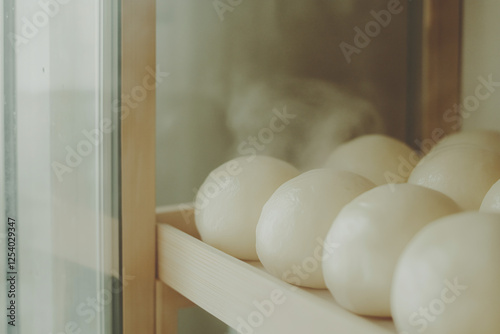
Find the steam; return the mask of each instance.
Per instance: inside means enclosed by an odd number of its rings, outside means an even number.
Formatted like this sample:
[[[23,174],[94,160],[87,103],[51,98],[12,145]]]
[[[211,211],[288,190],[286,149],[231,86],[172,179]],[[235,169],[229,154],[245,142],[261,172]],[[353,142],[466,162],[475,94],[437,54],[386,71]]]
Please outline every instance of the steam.
[[[291,163],[301,170],[307,170],[323,166],[330,153],[340,144],[355,137],[365,134],[383,132],[383,126],[381,117],[372,104],[366,100],[349,92],[337,85],[321,80],[290,77],[282,77],[266,82],[261,82],[250,85],[234,96],[227,111],[227,121],[229,129],[235,140],[231,152],[232,156],[242,155],[242,143],[248,142],[249,138],[258,138],[263,129],[268,129],[277,112],[285,112],[295,117],[273,134],[272,141],[267,134],[265,140],[253,145],[257,153],[271,156],[282,159]]]

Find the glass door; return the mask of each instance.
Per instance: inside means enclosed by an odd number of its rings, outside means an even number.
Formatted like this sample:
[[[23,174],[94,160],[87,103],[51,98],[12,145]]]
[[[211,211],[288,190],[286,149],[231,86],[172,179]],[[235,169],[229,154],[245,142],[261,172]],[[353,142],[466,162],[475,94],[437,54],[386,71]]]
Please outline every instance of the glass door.
[[[2,23],[0,27],[3,38],[1,56],[2,115],[0,119],[2,130],[1,192],[0,265],[7,278],[0,283],[0,299],[3,305],[0,326],[0,333],[95,334],[121,332],[121,289],[133,278],[121,275],[119,239],[119,164],[119,102],[118,1],[100,0],[73,1],[65,0],[4,0],[1,9]]]
[[[337,144],[362,134],[382,132],[402,140],[406,137],[407,80],[409,7],[404,2],[398,3],[385,0],[313,1],[295,0],[244,1],[157,0],[157,61],[161,69],[172,75],[158,88],[156,126],[157,138],[157,205],[164,206],[193,202],[199,188],[212,169],[237,156],[255,154],[272,156],[286,161],[303,171],[322,167]],[[179,311],[179,334],[202,333],[225,333],[224,325],[199,308]],[[276,113],[290,117],[278,126],[278,130],[271,130]],[[227,329],[228,334],[237,330]]]

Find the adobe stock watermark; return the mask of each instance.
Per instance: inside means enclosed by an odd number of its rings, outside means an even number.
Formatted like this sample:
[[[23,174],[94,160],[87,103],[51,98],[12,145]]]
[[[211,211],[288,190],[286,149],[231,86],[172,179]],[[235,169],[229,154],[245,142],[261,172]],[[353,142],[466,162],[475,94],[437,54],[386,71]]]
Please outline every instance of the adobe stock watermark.
[[[245,319],[242,317],[237,317],[238,324],[236,330],[241,334],[253,334],[257,328],[261,327],[264,323],[265,319],[269,318],[275,313],[276,307],[285,303],[287,299],[286,295],[281,289],[275,289],[271,291],[269,298],[259,301],[254,301],[253,303],[255,310],[250,313]]]
[[[443,281],[445,286],[441,291],[440,296],[430,301],[425,307],[421,307],[410,315],[408,320],[410,325],[417,328],[418,333],[422,333],[428,328],[429,324],[435,321],[439,316],[445,312],[450,304],[454,303],[468,288],[466,285],[461,285],[458,281],[458,277],[455,277],[452,282],[448,280]],[[404,332],[400,334],[405,334]]]
[[[39,10],[34,13],[31,18],[23,17],[20,19],[21,25],[18,33],[9,33],[7,37],[16,52],[18,51],[21,46],[26,45],[33,39],[37,37],[41,30],[48,26],[50,20],[60,13],[62,6],[63,6],[73,1],[74,0],[39,0],[38,3]]]
[[[124,274],[119,280],[113,280],[117,277],[121,277],[115,272],[113,272],[110,279],[112,280],[110,289],[102,289],[95,294],[97,295],[87,297],[86,300],[78,304],[75,311],[80,318],[79,322],[73,321],[68,321],[64,326],[63,330],[48,334],[82,334],[82,324],[89,324],[95,320],[99,313],[104,312],[105,308],[111,304],[113,300],[113,295],[120,294],[129,283],[135,279],[135,276],[132,276]]]
[[[291,291],[297,290],[299,285],[321,266],[322,261],[328,258],[340,245],[328,238],[324,240],[318,237],[316,240],[317,244],[313,252],[313,255],[305,258],[300,264],[291,266],[291,269],[283,273],[282,278],[283,281],[293,284],[290,288]],[[254,301],[255,310],[250,313],[245,319],[241,317],[236,318],[238,322],[237,331],[241,334],[253,334],[255,330],[263,325],[266,319],[272,316],[278,306],[286,302],[286,295],[281,289],[276,289],[271,292],[269,299],[265,299],[261,301]]]
[[[256,158],[258,153],[263,151],[275,138],[276,135],[281,132],[290,124],[292,119],[298,116],[288,112],[285,105],[282,110],[274,109],[272,112],[274,116],[270,119],[269,126],[261,129],[256,135],[250,136],[238,146],[238,153],[246,158],[247,162],[251,162]],[[206,207],[211,199],[216,197],[228,183],[231,178],[239,175],[243,172],[243,168],[239,162],[235,160],[231,160],[226,165],[224,170],[210,173],[206,181],[200,189],[193,188],[193,192],[196,196],[195,205],[195,212],[198,212]]]
[[[321,266],[323,261],[330,257],[333,253],[341,245],[328,238],[324,240],[318,236],[312,256],[306,257],[300,264],[292,266],[290,270],[284,272],[282,276],[283,281],[293,284],[289,289],[293,291],[297,290],[299,285]],[[257,328],[261,327],[264,323],[266,318],[271,317],[275,311],[278,305],[283,305],[286,301],[286,295],[281,289],[276,289],[271,292],[269,299],[265,299],[261,301],[254,301],[255,310],[250,313],[245,319],[241,317],[237,318],[238,324],[237,331],[242,334],[253,334]]]
[[[63,182],[65,174],[70,173],[81,165],[85,157],[91,155],[98,146],[102,145],[105,137],[114,131],[112,118],[103,118],[97,128],[90,130],[85,129],[81,131],[81,137],[84,137],[73,147],[67,145],[65,148],[66,153],[64,162],[56,161],[52,162],[51,167],[59,182]],[[149,95],[154,90],[170,75],[170,73],[161,71],[159,64],[155,70],[148,66],[145,69],[146,74],[143,78],[142,85],[138,85],[132,88],[129,94],[122,94],[121,99],[113,100],[112,113],[120,113],[120,119],[123,120],[127,118],[133,110],[137,109],[140,105]]]
[[[374,18],[365,24],[364,29],[356,26],[353,29],[355,33],[353,40],[353,45],[343,41],[338,45],[347,63],[351,64],[353,54],[359,55],[362,51],[364,49],[369,46],[373,38],[379,36],[383,29],[389,26],[393,18],[393,16],[402,13],[404,8],[399,0],[389,0],[387,4],[387,9],[383,9],[379,11],[371,10],[370,15]]]
[[[473,113],[478,111],[482,102],[490,98],[500,86],[500,81],[493,81],[493,75],[489,74],[486,78],[482,76],[477,77],[478,84],[475,86],[474,93],[463,98],[461,104],[454,104],[452,108],[447,109],[443,114],[443,121],[446,123],[454,123],[451,127],[454,130],[458,130],[461,126],[464,120],[470,117]],[[408,157],[399,156],[398,174],[389,171],[384,172],[384,176],[388,184],[404,183],[410,175],[412,170],[420,162],[420,157],[416,152],[412,152]],[[446,131],[442,128],[438,127],[431,130],[430,138],[426,138],[422,140],[415,139],[414,143],[425,156],[439,141],[445,137]]]
[[[226,12],[232,12],[236,9],[235,8],[242,4],[245,0],[214,0],[212,3],[220,21],[224,21],[224,16]]]

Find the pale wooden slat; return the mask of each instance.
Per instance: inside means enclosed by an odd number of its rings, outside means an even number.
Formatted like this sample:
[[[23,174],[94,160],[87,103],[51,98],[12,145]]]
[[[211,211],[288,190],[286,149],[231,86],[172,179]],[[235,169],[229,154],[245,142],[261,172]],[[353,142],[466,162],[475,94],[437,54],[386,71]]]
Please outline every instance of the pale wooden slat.
[[[181,204],[158,207],[156,210],[156,221],[159,223],[167,223],[188,234],[199,239],[201,238],[194,222],[194,203],[183,203]]]
[[[181,308],[195,306],[195,304],[165,284],[161,280],[157,280],[156,291],[156,334],[178,334],[178,313]],[[159,223],[170,223],[177,228],[199,239],[199,234],[194,223],[194,205],[191,203],[183,204],[171,205],[156,208],[156,221]]]
[[[439,140],[444,136],[458,130],[455,119],[458,115],[456,106],[460,103],[461,58],[462,0],[424,0],[409,2],[409,59],[408,63],[409,67],[407,122],[406,127],[407,133],[406,138],[408,143],[420,149],[425,153]]]
[[[146,88],[144,78],[156,69],[155,49],[156,35],[156,16],[154,0],[123,0],[121,11],[121,96],[133,96],[138,89],[148,88],[147,95],[134,100],[132,104],[122,101],[121,142],[121,244],[122,272],[134,278],[123,291],[123,334],[153,334],[155,330],[155,256],[156,252],[155,237],[156,226],[155,211],[155,93],[151,86],[151,76]]]
[[[454,105],[460,103],[461,53],[461,16],[462,0],[443,0],[437,1],[423,0],[422,45],[422,103],[421,126],[421,137],[425,139],[432,138],[432,130],[441,129],[447,134],[459,130],[451,128],[455,124],[447,121],[443,116],[448,109],[453,109]]]
[[[310,289],[302,289],[296,288],[268,274],[257,264],[252,265],[234,258],[167,224],[159,224],[158,229],[158,273],[161,280],[230,326],[238,329],[242,321],[256,325],[251,328],[256,333],[309,333],[392,334],[396,332],[390,321],[377,321],[352,314],[336,304],[326,290],[312,293]],[[266,300],[271,301],[273,294],[281,294],[280,303],[273,303],[273,311],[259,317],[256,304]]]
[[[157,280],[156,285],[156,334],[178,334],[178,311],[183,308],[195,306],[192,302],[159,280]]]

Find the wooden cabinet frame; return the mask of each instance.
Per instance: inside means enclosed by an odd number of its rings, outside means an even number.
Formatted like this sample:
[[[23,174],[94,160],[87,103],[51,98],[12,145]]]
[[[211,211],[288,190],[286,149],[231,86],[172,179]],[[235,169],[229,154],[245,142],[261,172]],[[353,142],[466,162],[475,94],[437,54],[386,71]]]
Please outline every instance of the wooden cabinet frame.
[[[134,278],[122,291],[122,304],[123,334],[145,334],[154,333],[155,327],[156,241],[155,230],[156,226],[155,209],[155,92],[150,79],[144,80],[156,70],[156,9],[154,0],[122,0],[121,7],[121,95],[122,99],[121,146],[121,263],[122,277],[129,276]],[[135,94],[137,98],[131,102],[125,101]]]
[[[424,0],[410,2],[409,31],[409,38],[413,41],[409,42],[409,74],[406,137],[408,144],[420,148],[416,141],[431,140],[435,142],[437,132],[443,135],[458,130],[452,128],[453,124],[446,121],[444,114],[449,110],[454,114],[458,113],[456,107],[459,103],[460,97],[461,71],[462,0]]]
[[[177,332],[177,309],[194,304],[158,280],[156,272],[156,222],[173,223],[185,221],[181,216],[186,210],[162,210],[156,215],[155,208],[155,90],[149,90],[147,96],[121,121],[121,227],[122,275],[134,276],[134,280],[123,291],[123,334],[149,333],[170,334]],[[451,130],[443,118],[443,113],[459,102],[460,72],[460,54],[461,0],[425,0],[415,1],[411,5],[417,7],[415,20],[422,23],[415,36],[418,41],[412,61],[414,66],[413,89],[409,110],[411,114],[407,126],[407,140],[431,138],[433,129],[440,128],[447,132]],[[122,97],[127,96],[144,85],[144,76],[156,69],[155,51],[156,17],[154,0],[122,0],[121,12],[121,87]],[[161,237],[174,232],[161,224]],[[197,234],[192,226],[176,226],[192,234]],[[161,267],[162,259],[160,253],[158,262]]]

